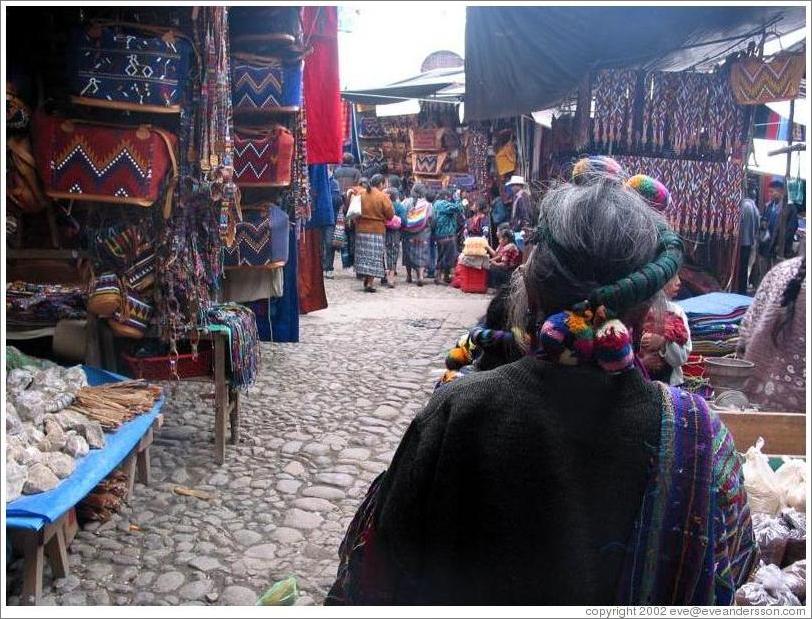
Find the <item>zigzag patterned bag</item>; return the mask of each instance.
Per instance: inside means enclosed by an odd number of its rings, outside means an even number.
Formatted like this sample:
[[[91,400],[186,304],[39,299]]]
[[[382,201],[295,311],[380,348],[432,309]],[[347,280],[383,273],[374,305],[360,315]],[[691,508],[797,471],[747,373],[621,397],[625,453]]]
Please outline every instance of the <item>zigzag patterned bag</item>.
[[[443,166],[448,153],[415,152],[413,155],[413,173],[421,175],[441,175]]]
[[[360,117],[359,134],[359,138],[382,138],[386,137],[386,133],[380,121],[377,117]]]
[[[367,167],[375,165],[383,165],[386,161],[385,154],[381,148],[369,148],[362,151],[362,160],[364,167]]]
[[[168,218],[171,213],[172,186],[177,180],[176,137],[164,130],[147,125],[132,127],[73,120],[37,113],[34,118],[33,135],[35,156],[46,194],[52,198],[134,205],[150,208],[158,199],[164,187],[164,181],[169,175],[171,184],[165,189],[164,216]]]
[[[234,54],[235,61],[232,67],[232,99],[235,112],[269,112],[298,111],[301,105],[302,93],[303,61],[299,60],[284,60],[277,58],[264,58],[246,54]]]
[[[225,268],[250,267],[277,268],[287,263],[289,250],[289,218],[283,210],[273,204],[266,210],[243,210],[243,220],[236,225],[236,242],[230,247],[224,247],[224,264]]]
[[[96,23],[83,28],[73,29],[68,53],[70,82],[74,102],[83,105],[159,113],[179,113],[185,84],[190,72],[193,47],[189,41],[168,29],[131,24],[107,27]]]
[[[290,185],[291,181],[294,150],[294,136],[288,129],[278,124],[267,129],[241,128],[234,137],[234,174],[236,185],[244,187],[281,187]]]
[[[737,103],[744,105],[755,105],[775,101],[795,99],[800,94],[800,84],[805,72],[805,59],[803,54],[783,53],[775,56],[768,60],[755,57],[749,57],[738,60],[731,66],[729,82]]]
[[[439,128],[416,129],[412,128],[410,132],[411,149],[414,151],[436,151],[443,149],[442,140],[446,129]]]

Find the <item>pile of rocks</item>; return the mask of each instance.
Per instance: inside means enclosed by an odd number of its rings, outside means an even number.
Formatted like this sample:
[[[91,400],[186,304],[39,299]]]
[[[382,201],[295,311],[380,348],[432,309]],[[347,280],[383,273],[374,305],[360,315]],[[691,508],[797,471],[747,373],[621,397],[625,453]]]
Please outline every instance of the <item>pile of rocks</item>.
[[[6,422],[7,445],[6,454],[7,501],[14,500],[22,494],[36,494],[52,489],[73,472],[76,459],[84,456],[92,449],[102,448],[105,443],[102,425],[74,411],[65,409],[71,405],[78,390],[87,385],[85,373],[80,367],[66,368],[56,366],[43,369],[31,367],[13,369],[8,373],[6,388],[7,417]]]

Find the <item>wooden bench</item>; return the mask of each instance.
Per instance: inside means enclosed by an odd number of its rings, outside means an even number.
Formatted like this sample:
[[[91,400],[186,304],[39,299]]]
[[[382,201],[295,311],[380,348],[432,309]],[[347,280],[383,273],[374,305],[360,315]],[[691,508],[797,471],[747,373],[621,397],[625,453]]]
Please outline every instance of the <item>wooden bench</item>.
[[[36,531],[23,529],[8,529],[8,536],[14,550],[23,556],[24,567],[23,584],[20,600],[23,605],[37,605],[42,595],[42,581],[45,557],[49,560],[55,578],[63,578],[69,574],[69,566],[67,548],[78,530],[75,508],[71,508],[53,523],[46,524],[43,528]],[[164,416],[158,415],[152,425],[120,466],[128,476],[128,501],[131,496],[136,479],[145,485],[150,483],[149,451],[154,439],[154,431],[162,426]]]

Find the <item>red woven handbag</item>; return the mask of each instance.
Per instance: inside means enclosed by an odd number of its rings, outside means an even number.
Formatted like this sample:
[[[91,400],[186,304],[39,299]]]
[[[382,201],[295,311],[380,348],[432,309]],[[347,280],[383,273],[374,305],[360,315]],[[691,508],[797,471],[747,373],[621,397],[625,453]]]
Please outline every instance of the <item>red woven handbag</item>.
[[[34,153],[47,195],[53,198],[136,205],[149,208],[160,198],[166,177],[170,175],[170,186],[165,188],[164,216],[168,218],[171,213],[172,186],[177,180],[176,137],[166,131],[148,125],[125,126],[74,120],[38,113],[34,119]]]
[[[234,140],[234,175],[236,184],[243,187],[276,187],[290,185],[291,181],[294,146],[293,134],[280,124],[267,129],[240,128]]]

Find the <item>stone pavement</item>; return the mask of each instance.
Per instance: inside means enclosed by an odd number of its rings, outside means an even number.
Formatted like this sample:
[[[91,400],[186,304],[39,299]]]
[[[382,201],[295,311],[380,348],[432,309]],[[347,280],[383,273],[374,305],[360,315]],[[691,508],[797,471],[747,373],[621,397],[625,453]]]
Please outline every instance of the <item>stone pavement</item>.
[[[346,529],[370,482],[387,466],[409,422],[427,401],[448,348],[484,311],[488,298],[430,284],[421,289],[401,283],[396,289],[366,295],[353,275],[338,271],[335,280],[326,282],[330,308],[302,317],[300,344],[264,344],[261,380],[242,398],[242,443],[228,446],[226,463],[218,467],[213,461],[213,413],[210,384],[190,383],[169,386],[171,395],[165,408],[165,422],[152,448],[152,486],[137,485],[130,505],[108,524],[93,523],[80,532],[70,549],[71,575],[54,583],[47,566],[42,603],[67,605],[184,604],[253,605],[259,595],[276,580],[296,575],[302,595],[299,604],[321,604],[336,574],[338,548]],[[21,573],[19,560],[10,568],[7,589],[9,605],[18,603]],[[211,502],[173,494],[176,486],[196,487],[215,496]]]

